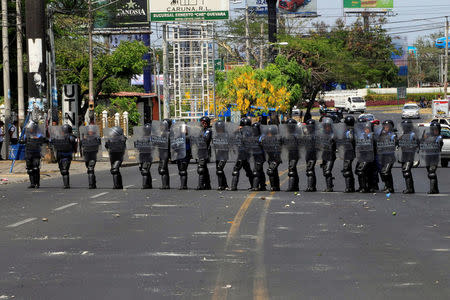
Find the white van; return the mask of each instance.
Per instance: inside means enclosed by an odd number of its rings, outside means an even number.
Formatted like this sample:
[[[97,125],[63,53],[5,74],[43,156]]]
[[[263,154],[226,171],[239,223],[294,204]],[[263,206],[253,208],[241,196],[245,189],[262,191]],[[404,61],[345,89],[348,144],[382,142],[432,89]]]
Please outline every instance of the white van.
[[[349,113],[359,112],[364,113],[365,113],[366,109],[366,104],[365,100],[361,97],[352,96],[350,97],[343,97],[335,100],[335,108],[343,109]]]

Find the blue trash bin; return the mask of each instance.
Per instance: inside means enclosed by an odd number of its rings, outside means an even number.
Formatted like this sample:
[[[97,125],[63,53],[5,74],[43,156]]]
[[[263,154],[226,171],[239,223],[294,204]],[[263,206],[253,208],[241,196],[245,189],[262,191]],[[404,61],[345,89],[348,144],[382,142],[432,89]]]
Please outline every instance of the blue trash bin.
[[[7,157],[11,160],[24,160],[25,158],[25,145],[21,144],[18,144],[14,145],[10,145],[9,153],[9,157]]]

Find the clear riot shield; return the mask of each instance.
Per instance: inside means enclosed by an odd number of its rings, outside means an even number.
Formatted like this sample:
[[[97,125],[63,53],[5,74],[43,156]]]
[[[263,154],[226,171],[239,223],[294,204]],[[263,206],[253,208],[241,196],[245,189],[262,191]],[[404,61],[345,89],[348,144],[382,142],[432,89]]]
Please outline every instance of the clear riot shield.
[[[277,125],[261,125],[261,144],[263,149],[266,156],[266,160],[271,161],[281,161],[282,143],[281,139],[281,135],[279,134],[279,130]]]
[[[413,162],[418,160],[417,156],[419,148],[419,136],[416,127],[411,123],[407,123],[405,124],[401,124],[401,127],[399,131],[398,144],[398,152],[397,150],[398,161],[402,163],[407,162]]]
[[[236,142],[233,137],[233,136],[238,128],[236,124],[233,123],[217,122],[213,125],[212,130],[213,130],[211,146],[212,150],[212,160],[221,160],[226,161],[231,160],[235,160],[237,153],[234,149],[235,148],[234,143]]]
[[[281,155],[282,160],[287,162],[291,160],[300,160],[301,138],[301,129],[300,124],[280,124],[279,127],[280,133],[282,140],[282,157]]]
[[[318,150],[318,157],[316,158],[326,161],[330,161],[335,159],[335,145],[334,126],[333,121],[329,118],[323,118],[322,122],[317,125],[316,130],[316,142]]]
[[[391,163],[395,163],[396,138],[396,136],[392,129],[388,130],[381,129],[376,136],[375,140],[376,142],[378,162],[382,165],[385,165]],[[383,126],[387,127],[387,124]]]
[[[186,151],[186,139],[188,132],[188,128],[187,124],[181,121],[176,123],[171,126],[170,133],[170,144],[171,158],[173,161],[185,159],[187,154]]]
[[[155,159],[164,160],[168,159],[169,155],[169,137],[170,133],[165,123],[157,121],[152,121],[152,128],[151,141],[153,149],[153,157],[155,161]]]
[[[99,148],[101,144],[100,134],[99,127],[95,125],[89,125],[87,126],[83,126],[79,128],[80,138],[80,142],[83,153],[87,153],[98,152]]]
[[[426,128],[421,128],[420,135],[420,143],[419,147],[420,151],[420,160],[421,164],[427,167],[432,166],[437,166],[440,161],[440,151],[441,153],[440,144],[441,139],[440,135],[433,134],[434,129],[429,127],[424,127]]]
[[[49,128],[50,140],[50,144],[53,146],[54,150],[64,152],[71,152],[73,151],[73,147],[69,140],[68,135],[65,134],[62,129],[62,126],[50,126]]]
[[[233,146],[237,156],[237,160],[249,160],[251,155],[250,150],[248,139],[252,138],[252,134],[251,127],[249,126],[245,126],[241,128],[236,130],[233,136]]]
[[[369,122],[364,122],[362,123],[356,123],[354,128],[355,130],[355,145],[356,157],[358,161],[363,162],[371,162],[375,160],[374,153],[374,135],[372,131],[372,124]]]
[[[25,150],[26,153],[38,153],[42,155],[42,145],[44,142],[45,138],[44,131],[44,127],[34,122],[29,122],[26,127],[25,132],[25,137],[26,141]]]
[[[118,134],[115,130],[114,127],[112,128],[106,128],[104,131],[105,140],[108,145],[108,152],[113,153],[123,153],[126,151],[127,145],[127,141],[126,137],[122,134]]]
[[[255,127],[248,127],[248,129],[247,126],[243,128],[245,132],[243,134],[243,144],[246,150],[249,155],[249,158],[255,160],[260,161],[258,162],[264,161],[264,154],[263,149],[260,143],[260,138],[261,136],[259,131],[258,133]]]
[[[209,157],[209,151],[208,146],[203,135],[203,128],[199,122],[188,122],[190,140],[191,144],[192,158],[197,160],[208,159]]]
[[[354,128],[348,126],[344,123],[338,123],[334,125],[334,132],[338,154],[338,157],[343,160],[354,160],[356,156],[354,146]]]
[[[129,149],[129,156],[137,159],[139,163],[149,162],[153,162],[153,149],[151,141],[152,127],[138,126],[133,128],[133,136],[131,140],[133,145],[133,149],[135,149],[135,153],[131,154]]]
[[[305,157],[306,162],[307,161],[312,160],[317,160],[318,142],[317,144],[316,137],[316,124],[304,124],[301,126],[302,136],[302,141],[303,147],[301,148],[303,152],[304,152],[302,156]]]

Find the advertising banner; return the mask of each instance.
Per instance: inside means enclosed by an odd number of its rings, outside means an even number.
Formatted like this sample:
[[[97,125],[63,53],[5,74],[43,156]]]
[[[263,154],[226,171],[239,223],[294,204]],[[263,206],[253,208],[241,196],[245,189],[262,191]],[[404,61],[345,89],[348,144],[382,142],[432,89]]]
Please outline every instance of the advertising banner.
[[[122,31],[149,30],[148,0],[120,0],[113,2],[104,0],[106,1],[99,1],[95,4],[102,8],[97,10],[94,17],[94,31]]]
[[[394,0],[344,0],[344,11],[349,12],[356,11],[354,12],[361,11],[386,11],[391,10],[395,7],[394,6],[393,4]]]
[[[78,128],[78,111],[79,97],[79,93],[80,87],[76,84],[63,84],[62,99],[62,110],[63,124],[67,124],[71,125],[74,129]]]
[[[150,20],[153,22],[186,21],[193,20],[223,20],[229,18],[229,1],[217,0],[170,0],[168,1],[150,1]]]
[[[448,98],[447,100],[443,99],[445,100],[433,100],[432,105],[432,109],[433,117],[439,118],[448,117],[449,115],[449,102]]]
[[[317,0],[278,0],[276,5],[278,13],[283,14],[296,14],[294,15],[309,17],[307,16],[313,17],[317,16]],[[268,14],[267,4],[267,0],[247,0],[249,8],[252,13],[261,14]]]

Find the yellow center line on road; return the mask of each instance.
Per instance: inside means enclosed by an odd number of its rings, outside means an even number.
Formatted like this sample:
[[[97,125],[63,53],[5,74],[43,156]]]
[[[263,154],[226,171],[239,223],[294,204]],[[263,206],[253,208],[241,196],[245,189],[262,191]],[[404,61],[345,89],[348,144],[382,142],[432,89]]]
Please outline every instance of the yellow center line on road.
[[[225,244],[225,251],[228,251],[230,246],[235,238],[240,227],[240,225],[249,207],[253,201],[255,197],[259,192],[252,192],[245,200],[238,211],[233,220],[229,231],[227,237]],[[227,299],[228,292],[228,288],[222,287],[224,279],[223,268],[221,268],[217,279],[212,300],[218,300]],[[284,170],[278,175],[281,176],[286,174],[289,170]],[[267,185],[270,182],[266,182]],[[287,180],[285,179],[283,183]]]

